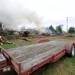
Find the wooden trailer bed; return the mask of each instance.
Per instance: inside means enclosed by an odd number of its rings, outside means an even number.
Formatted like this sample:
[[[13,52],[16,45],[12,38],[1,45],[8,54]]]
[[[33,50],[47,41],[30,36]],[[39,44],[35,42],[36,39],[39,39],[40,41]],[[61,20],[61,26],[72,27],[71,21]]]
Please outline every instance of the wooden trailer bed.
[[[16,62],[21,64],[21,70],[23,71],[27,71],[31,69],[33,67],[43,62],[48,59],[54,55],[55,55],[63,50],[65,51],[63,52],[67,51],[64,49],[66,49],[66,45],[67,43],[63,40],[54,40],[56,41],[52,41],[44,43],[30,45],[28,46],[24,46],[16,48],[11,49],[9,52],[11,55],[13,60],[16,61]],[[63,56],[65,54],[64,52]]]

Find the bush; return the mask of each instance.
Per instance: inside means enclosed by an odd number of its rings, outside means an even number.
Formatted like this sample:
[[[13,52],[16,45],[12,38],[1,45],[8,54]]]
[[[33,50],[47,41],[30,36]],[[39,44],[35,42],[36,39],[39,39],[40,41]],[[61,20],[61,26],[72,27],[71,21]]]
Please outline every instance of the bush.
[[[72,33],[70,34],[75,33],[75,28],[74,27],[70,27],[68,31],[68,33]]]
[[[25,31],[23,34],[23,37],[28,37],[30,33],[29,31]]]

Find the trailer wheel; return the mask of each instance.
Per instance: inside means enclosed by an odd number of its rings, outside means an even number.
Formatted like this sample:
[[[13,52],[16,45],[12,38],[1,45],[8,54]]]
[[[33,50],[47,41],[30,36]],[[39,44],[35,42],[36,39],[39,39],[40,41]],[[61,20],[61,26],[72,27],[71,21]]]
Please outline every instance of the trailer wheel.
[[[75,46],[73,44],[71,50],[70,54],[71,56],[75,56]]]

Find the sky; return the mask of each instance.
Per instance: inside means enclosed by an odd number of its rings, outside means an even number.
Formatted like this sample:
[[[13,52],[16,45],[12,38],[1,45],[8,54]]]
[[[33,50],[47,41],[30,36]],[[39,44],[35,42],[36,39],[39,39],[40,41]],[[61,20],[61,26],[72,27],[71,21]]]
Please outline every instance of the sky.
[[[64,24],[63,29],[66,30],[66,19],[68,16],[68,23],[69,21],[68,25],[70,25],[67,27],[74,26],[75,24],[75,8],[74,10],[75,6],[75,0],[0,0],[0,21],[9,27],[14,28],[12,27],[17,28],[17,25],[19,25],[19,27],[21,27],[20,25],[23,25],[25,21],[25,23],[26,23],[30,22],[31,24],[32,25],[30,26],[35,28],[35,26],[32,26],[33,23],[36,23],[33,25],[37,24],[35,25],[39,24],[38,27],[43,26],[47,27],[48,26],[52,24],[54,27],[60,24]],[[30,19],[28,15],[32,16]],[[29,27],[27,23],[26,26],[27,26]],[[25,20],[26,18],[26,22]]]

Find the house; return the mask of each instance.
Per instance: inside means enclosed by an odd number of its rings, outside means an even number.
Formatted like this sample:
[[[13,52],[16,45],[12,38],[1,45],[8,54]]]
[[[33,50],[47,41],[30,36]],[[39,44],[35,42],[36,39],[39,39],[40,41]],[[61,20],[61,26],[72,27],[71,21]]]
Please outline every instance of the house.
[[[54,30],[52,26],[49,27],[46,27],[44,28],[42,33],[50,35],[56,35],[56,33],[55,28]]]

